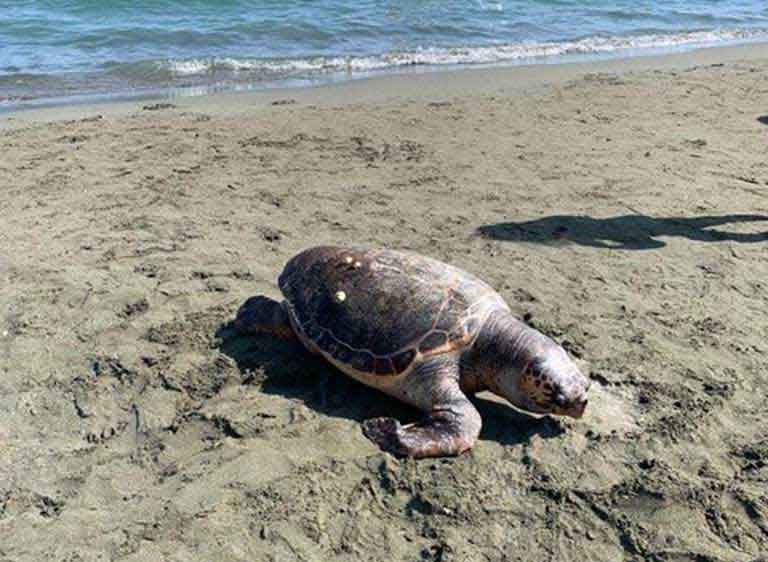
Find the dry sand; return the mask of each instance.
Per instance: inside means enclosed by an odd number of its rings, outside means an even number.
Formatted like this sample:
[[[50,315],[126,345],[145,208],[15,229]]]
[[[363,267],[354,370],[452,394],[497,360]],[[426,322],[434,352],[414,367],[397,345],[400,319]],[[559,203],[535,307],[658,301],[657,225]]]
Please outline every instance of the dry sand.
[[[544,561],[753,561],[768,551],[768,437],[765,372],[768,330],[768,52],[759,46],[637,61],[392,77],[312,90],[217,96],[142,110],[143,104],[55,109],[1,118],[0,147],[0,561],[314,561],[341,560]],[[522,316],[566,345],[594,381],[589,413],[581,421],[531,418],[483,394],[476,401],[486,424],[476,450],[457,459],[397,460],[378,451],[361,433],[360,420],[393,413],[406,422],[419,414],[347,379],[294,346],[234,336],[228,323],[244,298],[260,292],[277,295],[275,278],[290,255],[317,242],[409,248],[460,265],[490,281]]]

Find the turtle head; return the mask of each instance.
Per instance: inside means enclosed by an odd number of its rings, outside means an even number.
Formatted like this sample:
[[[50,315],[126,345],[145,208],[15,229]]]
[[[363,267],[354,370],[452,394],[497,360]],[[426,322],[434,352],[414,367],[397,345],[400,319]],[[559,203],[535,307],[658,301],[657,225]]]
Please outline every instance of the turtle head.
[[[524,366],[520,373],[516,396],[520,407],[535,413],[544,413],[581,418],[587,407],[589,382],[563,349],[555,344],[544,354],[534,358]]]
[[[548,414],[569,416],[575,418],[581,418],[586,410],[589,382],[562,347],[550,340],[544,345],[516,354],[515,360],[510,362],[507,372],[503,372],[494,377],[498,393],[511,402],[515,407],[537,414]]]

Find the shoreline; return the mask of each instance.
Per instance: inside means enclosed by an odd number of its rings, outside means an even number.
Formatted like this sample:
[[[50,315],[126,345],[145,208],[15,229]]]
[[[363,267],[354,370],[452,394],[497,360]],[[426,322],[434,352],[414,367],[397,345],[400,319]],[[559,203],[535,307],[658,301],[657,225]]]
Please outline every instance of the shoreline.
[[[14,122],[47,122],[59,119],[73,119],[96,113],[106,116],[124,115],[156,103],[170,104],[181,109],[212,111],[219,115],[235,112],[241,107],[264,106],[290,99],[293,103],[323,105],[344,105],[350,103],[380,103],[405,98],[415,100],[452,96],[499,93],[549,84],[557,85],[589,73],[616,73],[681,69],[694,66],[759,60],[768,55],[768,41],[734,45],[702,47],[680,52],[653,54],[573,62],[549,62],[520,65],[487,65],[394,72],[313,85],[267,87],[245,91],[224,91],[177,97],[161,93],[132,96],[125,99],[90,101],[73,101],[41,107],[0,108],[0,130],[14,126]]]

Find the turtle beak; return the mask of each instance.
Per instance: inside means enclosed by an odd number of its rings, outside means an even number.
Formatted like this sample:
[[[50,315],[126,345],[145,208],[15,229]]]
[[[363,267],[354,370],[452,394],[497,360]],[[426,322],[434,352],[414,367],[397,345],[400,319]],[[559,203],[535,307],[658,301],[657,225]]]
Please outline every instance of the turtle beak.
[[[555,406],[553,413],[578,419],[584,415],[588,401],[586,395],[584,395],[572,400],[568,400],[563,394],[559,394],[554,398]]]

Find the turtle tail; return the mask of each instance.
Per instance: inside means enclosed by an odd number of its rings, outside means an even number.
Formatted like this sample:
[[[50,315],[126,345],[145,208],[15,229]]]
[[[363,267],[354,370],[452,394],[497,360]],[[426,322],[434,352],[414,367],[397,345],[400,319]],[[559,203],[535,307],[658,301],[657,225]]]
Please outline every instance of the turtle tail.
[[[283,305],[278,301],[262,295],[257,295],[246,300],[237,313],[234,323],[235,329],[242,334],[268,333],[285,340],[292,340],[296,338],[295,334],[290,324],[288,313]]]

